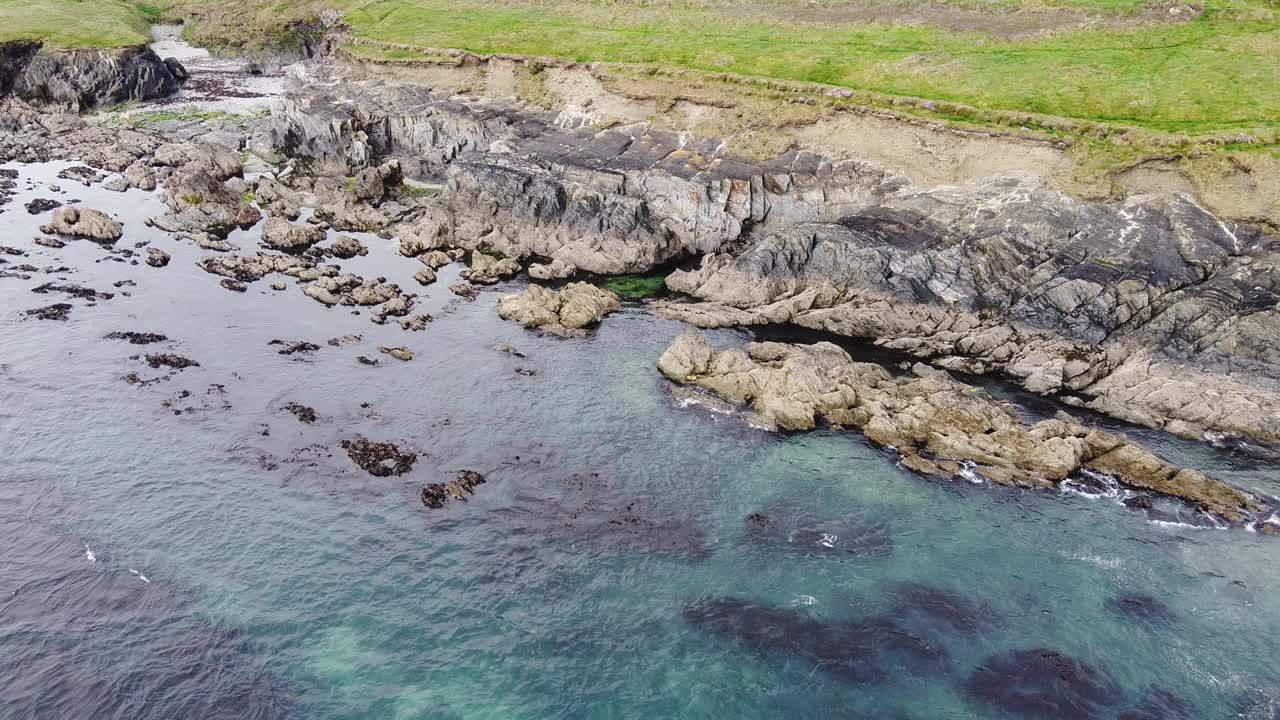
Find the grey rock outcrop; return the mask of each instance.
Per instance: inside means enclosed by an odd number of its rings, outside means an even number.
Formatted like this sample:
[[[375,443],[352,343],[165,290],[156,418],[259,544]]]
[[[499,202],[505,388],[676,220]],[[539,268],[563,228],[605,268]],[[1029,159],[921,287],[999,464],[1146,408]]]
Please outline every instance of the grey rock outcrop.
[[[19,43],[6,44],[0,52],[0,95],[9,94],[33,103],[54,105],[78,112],[132,100],[143,100],[165,96],[178,91],[180,84],[171,69],[151,50],[144,46],[110,50],[83,49],[65,50],[50,50],[42,48],[39,43]]]
[[[283,218],[273,217],[268,219],[263,228],[261,240],[261,244],[265,247],[285,252],[300,252],[326,239],[326,231],[322,228],[309,225],[296,225]]]
[[[729,400],[750,405],[759,423],[775,429],[809,430],[821,420],[838,427],[857,427],[873,442],[900,452],[904,465],[925,474],[954,477],[967,470],[996,483],[1046,489],[1082,469],[1111,475],[1124,484],[1180,498],[1222,518],[1235,522],[1265,509],[1260,501],[1194,470],[1177,467],[1121,436],[1087,427],[1064,414],[1027,426],[1015,410],[976,388],[956,381],[944,371],[917,364],[909,377],[894,377],[878,364],[856,362],[840,347],[824,342],[808,345],[763,342],[721,351],[714,349],[700,333],[690,332],[678,337],[656,362],[660,371],[674,382],[698,386]]]
[[[570,284],[558,291],[531,284],[521,293],[501,296],[497,303],[497,312],[503,319],[516,321],[528,328],[538,328],[560,335],[572,335],[584,333],[585,329],[600,322],[604,316],[622,309],[617,295],[593,285],[579,282]]]
[[[904,190],[835,223],[804,223],[776,233],[760,234],[741,251],[708,255],[698,270],[672,273],[667,286],[706,302],[661,304],[662,313],[703,327],[786,322],[875,341],[951,369],[974,373],[1001,372],[1035,392],[1055,395],[1125,419],[1192,437],[1216,431],[1272,440],[1280,439],[1280,276],[1271,269],[1280,263],[1277,243],[1250,227],[1222,223],[1185,197],[1137,198],[1119,206],[1086,202],[1012,181],[965,187]]]

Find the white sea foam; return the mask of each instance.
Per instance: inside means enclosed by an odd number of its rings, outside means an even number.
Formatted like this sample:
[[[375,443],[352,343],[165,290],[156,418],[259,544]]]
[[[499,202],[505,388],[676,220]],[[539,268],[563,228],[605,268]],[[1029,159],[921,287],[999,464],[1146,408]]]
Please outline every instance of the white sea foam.
[[[827,548],[834,548],[838,539],[836,534],[827,533],[823,532],[817,544],[820,546]]]
[[[960,470],[958,471],[957,476],[974,484],[982,484],[985,480],[981,475],[977,473],[975,469],[976,465],[973,461],[962,461]]]
[[[698,406],[716,414],[729,415],[733,414],[733,410],[715,405],[695,397],[686,397],[678,400],[678,407],[684,409],[694,406]]]
[[[145,583],[150,584],[150,580],[143,574],[134,569],[129,568],[129,572],[137,577]]]
[[[811,606],[817,604],[817,599],[813,596],[801,594],[798,594],[793,597],[792,602],[792,606]]]
[[[96,562],[96,557],[89,545],[86,543],[84,544],[85,550],[85,555],[86,559],[90,562]]]

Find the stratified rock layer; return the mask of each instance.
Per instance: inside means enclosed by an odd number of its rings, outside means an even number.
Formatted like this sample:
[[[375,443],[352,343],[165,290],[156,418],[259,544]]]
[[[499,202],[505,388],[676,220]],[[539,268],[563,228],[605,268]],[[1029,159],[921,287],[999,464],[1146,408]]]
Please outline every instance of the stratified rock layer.
[[[958,382],[947,373],[918,363],[909,377],[895,377],[878,364],[855,362],[845,350],[827,342],[805,345],[766,342],[718,351],[695,331],[679,337],[658,360],[659,371],[678,383],[695,385],[738,403],[749,403],[762,424],[776,429],[809,430],[819,421],[859,429],[875,443],[898,450],[905,466],[927,474],[953,477],[966,470],[1000,484],[1047,488],[1083,469],[1111,475],[1124,484],[1187,500],[1208,512],[1234,522],[1264,508],[1258,501],[1197,471],[1175,466],[1120,436],[1087,427],[1064,415],[1026,426],[1015,411],[978,388]]]

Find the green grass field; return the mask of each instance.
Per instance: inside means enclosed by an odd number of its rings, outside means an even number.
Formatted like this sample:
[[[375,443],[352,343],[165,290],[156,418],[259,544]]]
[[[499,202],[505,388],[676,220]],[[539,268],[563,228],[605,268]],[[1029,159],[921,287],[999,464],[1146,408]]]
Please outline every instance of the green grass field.
[[[123,47],[146,42],[149,36],[147,19],[136,5],[116,0],[0,0],[0,43],[16,40],[35,39],[56,47]]]

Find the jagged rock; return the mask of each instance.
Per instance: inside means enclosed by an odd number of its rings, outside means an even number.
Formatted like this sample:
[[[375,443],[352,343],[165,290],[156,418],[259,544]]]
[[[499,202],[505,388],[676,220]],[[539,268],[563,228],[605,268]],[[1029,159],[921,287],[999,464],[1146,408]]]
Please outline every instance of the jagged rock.
[[[351,186],[351,191],[360,201],[376,204],[382,201],[388,188],[400,184],[402,180],[401,170],[399,162],[394,160],[375,167],[366,168],[355,174]]]
[[[388,317],[402,317],[408,314],[412,310],[413,304],[413,299],[405,295],[401,294],[395,296],[378,306],[371,316],[371,320],[377,324],[381,324],[385,323]]]
[[[259,206],[273,216],[279,216],[295,221],[301,214],[302,198],[294,191],[277,180],[270,178],[260,178],[255,193],[255,198]]]
[[[18,98],[65,107],[77,112],[133,100],[143,100],[165,96],[177,91],[178,83],[169,67],[150,49],[144,46],[113,49],[42,50],[39,43],[21,43],[5,68],[7,76],[2,83]]]
[[[433,270],[437,270],[442,267],[449,265],[454,260],[447,253],[437,250],[429,251],[417,256],[417,259],[425,266]]]
[[[557,258],[546,264],[531,264],[528,269],[529,276],[536,279],[545,280],[565,279],[573,276],[576,272],[577,268]]]
[[[192,171],[201,171],[221,182],[243,174],[243,162],[238,152],[224,146],[210,143],[167,143],[154,150],[153,161],[155,165],[182,168]]]
[[[207,256],[199,260],[197,264],[207,272],[243,283],[255,282],[272,273],[285,273],[296,277],[306,272],[315,272],[336,274],[337,269],[330,266],[316,266],[307,260],[293,256],[260,254],[253,256]]]
[[[38,237],[33,240],[35,244],[55,249],[61,248],[65,247],[65,243],[57,239],[44,237]]]
[[[223,240],[235,228],[247,229],[262,219],[259,210],[247,203],[244,192],[233,192],[225,182],[201,163],[197,154],[197,162],[179,168],[166,181],[165,200],[169,213],[150,220],[153,225],[168,232],[192,234],[207,234]],[[187,156],[174,149],[172,160],[176,162]],[[209,163],[214,163],[212,156]]]
[[[587,283],[571,283],[558,292],[532,283],[522,293],[501,296],[497,304],[497,312],[503,319],[516,321],[529,328],[538,328],[562,335],[581,333],[585,328],[598,323],[608,314],[621,309],[620,301],[615,294]]]
[[[41,231],[46,233],[88,238],[97,241],[113,243],[123,236],[122,224],[113,220],[104,213],[95,209],[67,206],[55,210],[51,222],[40,227]]]
[[[171,57],[163,59],[164,65],[178,82],[184,82],[190,77],[189,73],[183,64],[175,58]]]
[[[1232,522],[1264,508],[1258,500],[1194,470],[1176,467],[1123,437],[1087,427],[1064,415],[1026,426],[1012,408],[995,400],[982,390],[956,381],[947,373],[917,363],[909,377],[894,377],[880,365],[855,362],[842,348],[826,342],[804,345],[763,342],[717,352],[699,332],[682,334],[658,360],[658,369],[672,381],[701,387],[734,402],[750,404],[761,424],[777,429],[809,430],[821,419],[837,427],[858,427],[872,442],[898,450],[905,466],[926,474],[954,477],[966,471],[1000,484],[1047,488],[1083,469],[1114,476],[1120,483],[1183,499]]]
[[[334,241],[329,248],[330,253],[334,256],[341,259],[349,259],[358,256],[364,256],[368,254],[368,250],[366,246],[358,240],[349,236],[343,235],[339,235]]]
[[[429,323],[433,321],[433,317],[429,314],[420,314],[401,322],[402,329],[409,331],[422,331]]]
[[[223,278],[219,284],[225,289],[242,293],[247,291],[248,286],[246,282],[230,278]]]
[[[468,301],[474,301],[478,296],[480,291],[474,286],[467,283],[457,283],[448,287],[450,292]]]
[[[326,239],[326,231],[322,228],[305,225],[295,225],[282,218],[273,217],[268,219],[262,231],[261,244],[266,247],[285,252],[299,252]]]
[[[154,248],[148,248],[146,262],[150,266],[158,268],[168,265],[171,258],[169,254],[161,250]]]
[[[140,161],[130,164],[124,171],[124,177],[130,187],[136,188],[146,191],[152,191],[156,189],[157,185],[157,180],[154,170],[146,163]]]
[[[423,285],[428,285],[434,283],[436,280],[436,274],[432,268],[428,266],[424,266],[414,273],[414,277],[417,282]]]
[[[103,189],[114,192],[126,192],[130,187],[127,179],[122,176],[117,176],[108,181],[103,184]]]
[[[472,253],[470,267],[462,272],[462,277],[473,283],[480,284],[495,284],[502,278],[513,276],[520,271],[520,264],[509,258],[497,258],[477,251]]]

